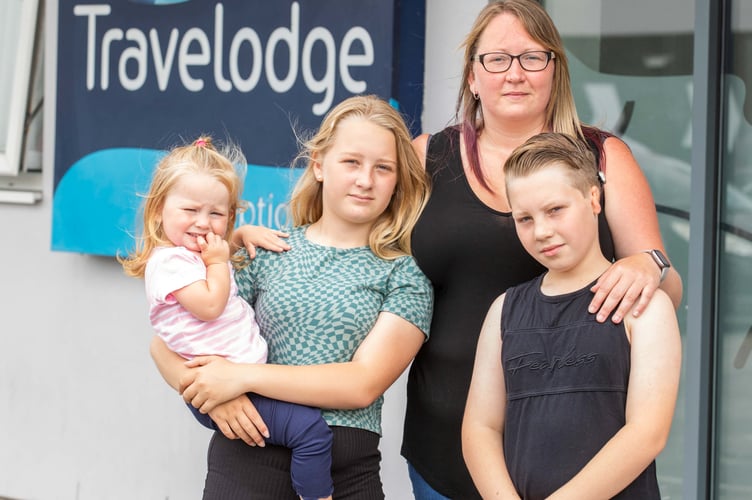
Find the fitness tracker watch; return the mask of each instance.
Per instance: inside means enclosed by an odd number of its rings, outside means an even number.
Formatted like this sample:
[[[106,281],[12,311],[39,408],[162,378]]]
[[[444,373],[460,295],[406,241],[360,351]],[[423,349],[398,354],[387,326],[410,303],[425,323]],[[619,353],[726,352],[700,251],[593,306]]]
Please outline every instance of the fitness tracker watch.
[[[650,254],[656,264],[659,268],[661,272],[660,277],[660,282],[662,283],[666,276],[671,265],[669,261],[666,257],[660,250],[656,249],[649,250],[645,250],[644,252]]]

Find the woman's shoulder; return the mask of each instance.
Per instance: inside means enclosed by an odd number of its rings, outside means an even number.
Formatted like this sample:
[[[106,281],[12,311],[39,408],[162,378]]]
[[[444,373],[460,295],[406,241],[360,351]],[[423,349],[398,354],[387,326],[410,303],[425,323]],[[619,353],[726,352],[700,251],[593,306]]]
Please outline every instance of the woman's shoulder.
[[[459,138],[461,129],[460,125],[450,125],[439,131],[435,133],[430,135],[431,140],[444,141],[454,141]]]
[[[442,130],[429,136],[424,133],[425,143],[418,153],[422,153],[426,170],[432,176],[436,175],[445,168],[449,167],[451,177],[457,176],[456,165],[461,162],[460,147],[460,131],[458,126],[450,126]],[[416,149],[421,146],[415,145]]]
[[[612,180],[618,177],[625,176],[630,177],[634,175],[642,175],[642,172],[632,151],[628,144],[622,139],[613,135],[609,135],[602,144],[604,164],[602,168],[607,174],[607,179]]]
[[[429,141],[433,134],[427,133],[422,133],[414,138],[412,141],[413,145],[418,152],[425,151],[426,148]]]
[[[621,138],[615,135],[608,135],[604,136],[603,143],[603,147],[606,154],[611,153],[616,153],[627,154],[632,155],[631,149],[625,141]]]
[[[618,165],[627,160],[633,160],[633,155],[630,148],[623,139],[611,132],[591,126],[583,126],[582,129],[585,138],[590,145],[599,160],[599,170],[606,172],[608,166]]]
[[[583,126],[582,128],[584,136],[589,143],[598,150],[607,152],[610,150],[624,150],[629,151],[629,147],[623,139],[614,133],[606,130],[591,126]]]
[[[446,149],[447,146],[457,142],[455,138],[459,138],[458,128],[454,125],[435,133],[424,133],[419,135],[413,139],[412,144],[425,168],[427,158],[429,154],[429,148],[434,150],[437,148]]]

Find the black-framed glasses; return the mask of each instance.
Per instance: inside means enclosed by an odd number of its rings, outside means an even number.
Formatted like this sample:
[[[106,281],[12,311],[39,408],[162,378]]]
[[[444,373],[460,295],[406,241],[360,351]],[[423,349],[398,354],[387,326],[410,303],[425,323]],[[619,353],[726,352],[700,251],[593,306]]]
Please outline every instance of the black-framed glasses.
[[[486,71],[490,73],[499,73],[507,71],[511,66],[513,60],[517,59],[523,70],[531,72],[535,72],[544,70],[552,59],[555,59],[555,53],[550,51],[530,51],[517,55],[513,55],[502,52],[492,52],[476,55],[471,60],[480,62]]]

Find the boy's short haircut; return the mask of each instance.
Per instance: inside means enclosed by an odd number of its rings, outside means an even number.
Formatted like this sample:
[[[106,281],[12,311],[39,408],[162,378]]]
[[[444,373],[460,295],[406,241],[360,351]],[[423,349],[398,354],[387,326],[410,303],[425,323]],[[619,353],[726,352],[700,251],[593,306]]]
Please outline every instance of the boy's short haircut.
[[[525,177],[553,164],[557,164],[565,167],[575,187],[586,195],[592,186],[600,187],[600,181],[594,152],[584,141],[562,133],[547,133],[536,134],[514,150],[505,163],[503,168],[506,180],[518,177]]]

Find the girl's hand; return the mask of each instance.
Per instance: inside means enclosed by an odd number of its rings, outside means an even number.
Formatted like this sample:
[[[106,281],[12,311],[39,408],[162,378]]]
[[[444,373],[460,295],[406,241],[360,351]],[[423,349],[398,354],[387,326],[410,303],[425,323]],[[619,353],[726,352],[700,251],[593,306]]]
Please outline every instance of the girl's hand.
[[[241,439],[250,446],[256,446],[265,447],[264,437],[269,438],[268,429],[255,407],[246,395],[242,395],[219,405],[209,412],[209,415],[227,439]]]
[[[233,245],[237,248],[246,248],[250,258],[256,258],[256,246],[275,252],[281,252],[289,250],[291,247],[282,239],[289,237],[289,234],[278,230],[274,230],[263,226],[248,225],[244,225],[239,227],[234,231],[232,239]]]
[[[212,264],[220,264],[227,263],[230,257],[230,250],[228,242],[219,236],[209,231],[205,236],[198,236],[197,240],[201,253],[201,257],[207,267]]]
[[[605,322],[610,313],[616,309],[612,317],[613,323],[618,323],[631,311],[635,317],[640,315],[647,306],[660,283],[660,271],[650,255],[646,253],[639,253],[618,260],[602,275],[591,289],[595,294],[589,307],[589,313],[597,313],[596,319],[600,322]]]
[[[186,362],[185,366],[192,369],[180,378],[179,392],[185,401],[196,408],[202,413],[209,413],[218,405],[244,394],[243,387],[238,383],[243,373],[237,369],[241,366],[218,356],[202,356]],[[244,365],[245,369],[251,365]]]

